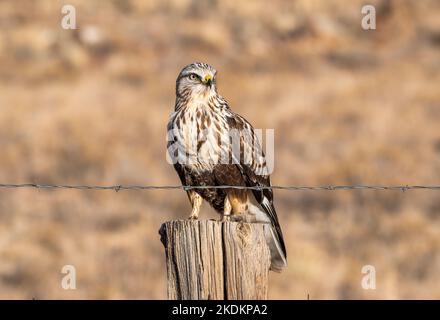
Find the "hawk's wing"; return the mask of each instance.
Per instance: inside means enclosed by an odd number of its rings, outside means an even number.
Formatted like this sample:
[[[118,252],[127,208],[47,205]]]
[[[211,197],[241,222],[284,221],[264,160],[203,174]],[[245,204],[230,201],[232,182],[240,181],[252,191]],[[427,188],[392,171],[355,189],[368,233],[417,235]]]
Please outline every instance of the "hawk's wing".
[[[271,187],[270,178],[265,157],[261,147],[260,142],[251,124],[245,119],[239,115],[235,114],[230,111],[230,115],[227,116],[227,121],[230,129],[236,129],[240,136],[240,159],[237,158],[232,151],[232,156],[242,175],[248,187]],[[273,191],[269,188],[252,190],[254,196],[258,203],[264,211],[276,234],[271,234],[275,237],[277,248],[275,248],[280,254],[280,270],[286,263],[286,251],[283,236],[276,212],[273,203]]]
[[[185,170],[185,167],[177,161],[176,160],[177,156],[176,152],[178,151],[171,148],[174,143],[176,143],[176,137],[174,136],[173,127],[175,117],[178,113],[174,112],[170,115],[170,119],[167,126],[167,137],[168,141],[167,146],[167,150],[170,156],[174,163],[173,165],[175,170],[177,173],[180,179],[182,186],[186,186],[188,183]],[[190,192],[187,191],[187,195],[191,202],[190,196]],[[173,153],[175,154],[170,154]]]

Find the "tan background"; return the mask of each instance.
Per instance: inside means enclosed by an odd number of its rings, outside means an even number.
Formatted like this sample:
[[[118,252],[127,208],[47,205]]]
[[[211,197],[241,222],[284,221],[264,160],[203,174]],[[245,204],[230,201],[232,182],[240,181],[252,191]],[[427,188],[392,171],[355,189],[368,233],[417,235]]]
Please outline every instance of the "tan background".
[[[0,183],[141,184],[179,184],[177,176],[165,160],[165,131],[168,114],[173,110],[175,79],[182,66],[194,61],[208,62],[218,69],[218,87],[235,111],[243,115],[258,128],[275,128],[275,185],[370,184],[440,184],[440,3],[435,0],[369,1],[377,7],[377,31],[363,31],[360,26],[362,1],[313,0],[281,1],[155,1],[123,0],[107,1],[69,0],[77,9],[77,31],[60,28],[62,0],[0,1]],[[162,221],[186,217],[190,209],[183,191],[90,191],[0,190],[0,298],[105,298],[166,298],[164,254],[157,232]],[[440,298],[440,193],[436,191],[343,191],[301,192],[275,191],[275,201],[287,242],[290,266],[283,274],[271,274],[270,297],[287,299],[361,298]],[[60,287],[62,265],[73,264],[77,271],[77,291],[65,291]],[[361,289],[362,265],[375,265],[377,273],[377,289],[368,291]],[[213,217],[207,206],[201,217]]]

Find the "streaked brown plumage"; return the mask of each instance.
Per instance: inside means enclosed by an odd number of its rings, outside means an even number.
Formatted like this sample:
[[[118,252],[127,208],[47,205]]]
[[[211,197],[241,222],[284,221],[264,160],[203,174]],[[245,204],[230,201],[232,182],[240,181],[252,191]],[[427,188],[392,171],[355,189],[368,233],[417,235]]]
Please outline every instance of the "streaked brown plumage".
[[[258,139],[251,124],[239,115],[232,112],[225,99],[216,92],[216,70],[205,63],[193,63],[182,69],[176,81],[176,96],[175,111],[171,114],[168,125],[168,150],[183,186],[217,186],[228,185],[235,186],[266,187],[271,185],[265,158]],[[194,189],[187,192],[192,206],[191,219],[197,219],[202,201],[207,201],[226,221],[231,216],[236,219],[269,223],[271,227],[266,229],[266,237],[271,253],[272,259],[271,270],[279,271],[287,265],[286,252],[282,233],[273,203],[273,194],[271,189],[255,190],[207,188],[209,189]]]

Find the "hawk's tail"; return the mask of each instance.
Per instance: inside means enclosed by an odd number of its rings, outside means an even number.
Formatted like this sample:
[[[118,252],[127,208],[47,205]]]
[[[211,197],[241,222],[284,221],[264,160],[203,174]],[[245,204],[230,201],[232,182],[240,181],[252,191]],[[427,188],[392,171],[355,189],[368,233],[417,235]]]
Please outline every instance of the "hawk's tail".
[[[277,272],[281,272],[283,268],[287,267],[287,255],[282,232],[280,227],[275,209],[273,205],[265,198],[264,198],[261,205],[268,216],[269,216],[271,224],[265,226],[265,233],[266,241],[269,247],[271,255],[271,263],[270,270]]]
[[[269,247],[271,256],[271,263],[270,270],[277,272],[281,272],[287,265],[287,260],[285,252],[282,247],[282,245],[276,231],[275,231],[273,227],[269,225],[265,225],[264,229],[265,233],[266,241]]]
[[[262,202],[258,204],[251,200],[248,204],[249,206],[250,213],[255,215],[258,222],[265,222],[264,229],[266,241],[269,247],[271,256],[271,263],[270,270],[280,272],[287,266],[287,256],[283,236],[273,204],[264,197]]]

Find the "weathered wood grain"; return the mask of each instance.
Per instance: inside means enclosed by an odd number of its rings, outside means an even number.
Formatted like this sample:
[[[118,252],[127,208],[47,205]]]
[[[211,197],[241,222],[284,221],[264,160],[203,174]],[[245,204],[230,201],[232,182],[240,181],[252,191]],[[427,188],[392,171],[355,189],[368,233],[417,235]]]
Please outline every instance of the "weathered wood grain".
[[[192,221],[188,220],[178,220],[164,223],[160,228],[161,239],[165,247],[168,284],[168,299],[175,299],[267,299],[268,275],[270,264],[270,253],[265,241],[263,225],[259,224],[236,222],[224,222],[209,220]]]

